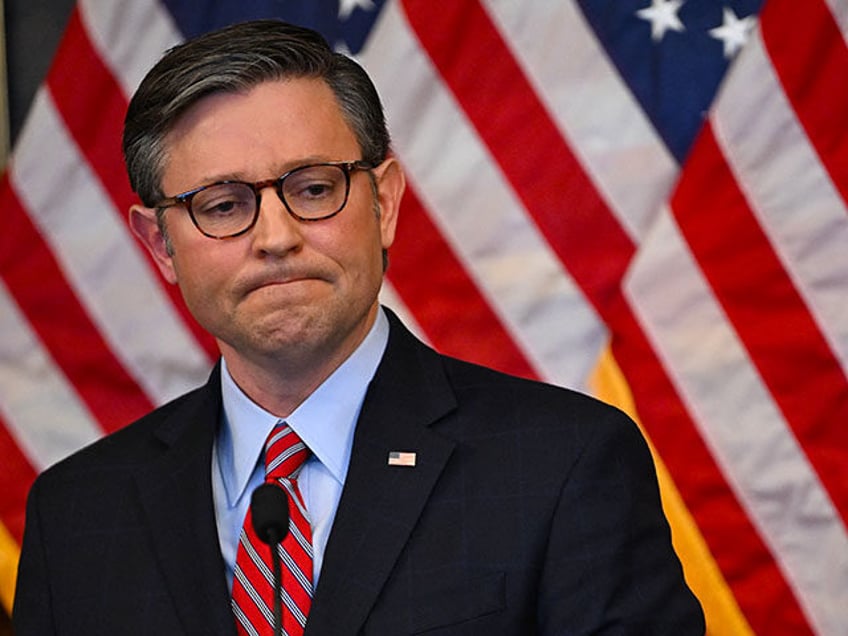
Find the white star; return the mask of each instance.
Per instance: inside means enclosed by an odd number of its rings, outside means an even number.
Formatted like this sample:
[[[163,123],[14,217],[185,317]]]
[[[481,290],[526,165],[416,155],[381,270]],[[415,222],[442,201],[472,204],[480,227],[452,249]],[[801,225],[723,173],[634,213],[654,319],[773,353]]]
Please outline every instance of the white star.
[[[651,0],[651,7],[645,8],[635,12],[638,17],[651,22],[652,40],[656,42],[661,41],[667,31],[672,30],[678,32],[682,32],[686,29],[677,14],[685,0]]]
[[[713,38],[721,40],[724,46],[724,54],[725,58],[729,59],[733,58],[746,42],[749,34],[755,24],[755,19],[752,15],[739,20],[731,8],[724,7],[723,12],[723,22],[722,26],[711,29],[709,33]]]
[[[347,43],[343,40],[338,40],[334,46],[333,49],[336,53],[340,53],[348,57],[355,57],[349,47]]]
[[[355,9],[359,8],[368,11],[373,11],[375,6],[372,0],[339,0],[338,20],[347,20]]]

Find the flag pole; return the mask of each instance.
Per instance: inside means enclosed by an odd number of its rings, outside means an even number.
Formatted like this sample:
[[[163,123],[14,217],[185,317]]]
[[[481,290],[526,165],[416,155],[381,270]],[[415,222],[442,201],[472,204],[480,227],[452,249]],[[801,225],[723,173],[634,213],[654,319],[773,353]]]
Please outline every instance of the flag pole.
[[[0,84],[3,88],[0,88],[0,171],[5,167],[9,152],[9,123],[8,100],[8,84],[6,54],[6,30],[4,17],[5,13],[3,0],[0,0]]]

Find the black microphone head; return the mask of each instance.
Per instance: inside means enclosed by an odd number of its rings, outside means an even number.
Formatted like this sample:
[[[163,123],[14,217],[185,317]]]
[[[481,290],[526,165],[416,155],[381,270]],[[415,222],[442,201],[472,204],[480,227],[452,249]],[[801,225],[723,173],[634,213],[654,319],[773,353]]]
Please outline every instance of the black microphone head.
[[[269,545],[281,542],[288,533],[289,515],[288,498],[282,487],[273,483],[264,483],[254,490],[251,497],[251,520],[257,536],[264,542]]]

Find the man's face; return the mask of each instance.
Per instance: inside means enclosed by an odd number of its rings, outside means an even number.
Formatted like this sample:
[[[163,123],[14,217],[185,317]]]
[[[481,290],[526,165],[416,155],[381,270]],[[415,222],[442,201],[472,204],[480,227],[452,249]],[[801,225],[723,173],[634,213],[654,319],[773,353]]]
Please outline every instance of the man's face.
[[[359,344],[374,320],[382,274],[382,250],[393,242],[398,203],[403,189],[403,176],[396,162],[389,159],[374,170],[379,193],[376,202],[366,171],[351,172],[350,194],[345,208],[333,218],[305,223],[291,217],[271,187],[262,191],[259,217],[253,229],[240,236],[219,241],[199,233],[185,209],[176,205],[165,212],[165,222],[173,253],[167,254],[162,236],[155,227],[153,210],[136,206],[129,217],[135,231],[149,247],[167,280],[178,283],[192,314],[217,340],[231,367],[242,361],[257,364],[338,364]],[[361,151],[328,86],[322,80],[294,79],[261,83],[246,93],[213,95],[202,100],[180,118],[167,138],[162,190],[168,197],[212,182],[231,179],[253,182],[276,177],[307,163],[361,160]]]

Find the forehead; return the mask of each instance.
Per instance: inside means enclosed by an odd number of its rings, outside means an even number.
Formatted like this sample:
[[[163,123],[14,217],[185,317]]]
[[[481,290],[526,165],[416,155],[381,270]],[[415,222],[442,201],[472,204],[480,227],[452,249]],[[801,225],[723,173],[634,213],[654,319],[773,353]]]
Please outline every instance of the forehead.
[[[163,163],[163,185],[174,178],[203,179],[237,176],[256,178],[266,178],[283,169],[304,160],[318,159],[351,160],[359,158],[360,150],[354,134],[347,122],[333,92],[322,79],[296,78],[263,82],[245,91],[234,93],[217,93],[204,97],[179,117],[165,138],[166,157]]]

